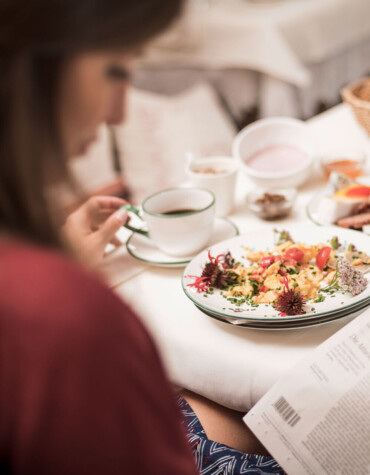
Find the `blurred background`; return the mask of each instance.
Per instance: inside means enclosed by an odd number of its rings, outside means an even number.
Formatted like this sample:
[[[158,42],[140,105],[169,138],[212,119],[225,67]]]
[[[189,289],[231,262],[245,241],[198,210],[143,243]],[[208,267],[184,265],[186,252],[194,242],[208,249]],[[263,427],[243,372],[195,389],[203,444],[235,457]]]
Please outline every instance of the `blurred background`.
[[[189,151],[198,156],[231,155],[231,142],[238,130],[257,119],[272,116],[290,116],[306,120],[341,102],[340,90],[346,85],[370,74],[370,0],[188,0],[183,15],[172,28],[154,42],[139,61],[128,98],[128,111],[126,124],[112,128],[102,127],[99,141],[89,152],[88,160],[77,160],[73,167],[86,190],[90,192],[109,185],[116,194],[126,194],[134,202],[139,202],[148,194],[159,189],[175,185],[184,180],[184,167],[185,153]]]

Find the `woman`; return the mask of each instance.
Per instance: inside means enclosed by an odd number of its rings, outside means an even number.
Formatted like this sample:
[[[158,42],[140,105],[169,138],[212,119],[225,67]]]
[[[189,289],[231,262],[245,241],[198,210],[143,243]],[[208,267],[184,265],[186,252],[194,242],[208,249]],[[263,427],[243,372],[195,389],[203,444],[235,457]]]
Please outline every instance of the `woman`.
[[[121,108],[115,107],[124,95],[131,66],[137,51],[151,37],[162,30],[180,11],[181,0],[31,0],[0,0],[0,230],[0,473],[31,474],[131,474],[135,473],[194,474],[196,470],[179,421],[177,408],[152,341],[134,314],[101,283],[73,262],[58,232],[64,218],[60,205],[48,190],[54,183],[67,180],[67,158],[83,153],[94,139],[97,126],[103,121],[121,121]],[[66,225],[64,237],[81,236],[85,242],[86,259],[103,248],[127,217],[119,212],[104,220],[122,202],[108,199],[94,199],[70,218]],[[106,222],[97,232],[85,225],[86,236],[81,235],[84,220],[92,224],[92,217],[96,224]]]
[[[196,470],[181,427],[173,397],[152,341],[133,313],[100,282],[72,261],[75,253],[85,263],[92,265],[127,218],[125,213],[117,210],[122,203],[120,199],[94,198],[66,219],[58,199],[50,191],[56,182],[70,182],[67,171],[67,158],[82,154],[94,139],[97,127],[102,122],[115,123],[123,119],[123,103],[131,67],[137,53],[147,41],[169,24],[180,11],[182,0],[0,0],[0,255],[0,460],[1,473],[36,474],[142,474],[194,474]],[[195,415],[183,398],[179,400],[199,467],[211,457],[200,461],[198,447],[208,448],[208,441]],[[207,424],[209,407],[189,394],[188,398],[198,409]],[[235,451],[230,453],[246,466],[247,455]],[[215,462],[213,471],[206,467],[207,473],[220,473],[220,463]],[[210,419],[222,423],[216,408]],[[221,430],[233,427],[225,423]]]

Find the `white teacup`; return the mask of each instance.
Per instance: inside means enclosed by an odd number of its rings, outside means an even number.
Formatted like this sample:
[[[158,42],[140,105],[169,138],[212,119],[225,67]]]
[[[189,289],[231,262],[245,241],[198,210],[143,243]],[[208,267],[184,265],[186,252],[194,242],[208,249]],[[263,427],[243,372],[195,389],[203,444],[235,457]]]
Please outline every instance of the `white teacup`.
[[[215,195],[216,202],[215,207],[217,215],[224,216],[230,214],[234,206],[235,185],[239,164],[234,158],[219,156],[221,157],[197,158],[188,161],[185,170],[193,185],[199,187],[209,190]]]
[[[210,191],[198,188],[173,188],[158,192],[145,199],[142,205],[142,213],[136,208],[131,205],[126,205],[122,207],[134,213],[147,224],[148,231],[134,227],[130,223],[126,223],[125,227],[148,237],[163,251],[169,255],[176,256],[190,256],[205,248],[212,234],[215,211],[215,197]]]

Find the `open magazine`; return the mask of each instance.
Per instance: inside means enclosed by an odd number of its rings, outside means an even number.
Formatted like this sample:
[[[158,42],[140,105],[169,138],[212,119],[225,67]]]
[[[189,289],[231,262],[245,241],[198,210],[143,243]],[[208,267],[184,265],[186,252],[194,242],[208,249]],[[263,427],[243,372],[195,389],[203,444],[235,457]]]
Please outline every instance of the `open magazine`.
[[[367,310],[323,343],[293,369],[276,383],[246,415],[243,420],[289,475],[323,475],[327,474],[360,475],[370,474],[370,307]]]

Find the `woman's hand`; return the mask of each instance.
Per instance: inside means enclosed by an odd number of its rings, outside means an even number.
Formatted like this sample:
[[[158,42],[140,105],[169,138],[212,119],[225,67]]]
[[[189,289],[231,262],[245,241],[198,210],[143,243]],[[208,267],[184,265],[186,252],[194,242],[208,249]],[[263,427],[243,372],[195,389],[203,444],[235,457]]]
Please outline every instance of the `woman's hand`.
[[[64,238],[75,253],[77,258],[83,263],[91,267],[97,266],[103,258],[106,246],[110,242],[116,245],[121,245],[121,243],[114,235],[124,223],[125,224],[128,218],[127,211],[118,209],[127,202],[117,197],[95,196],[88,200],[75,211],[69,215],[62,229],[62,234]]]

